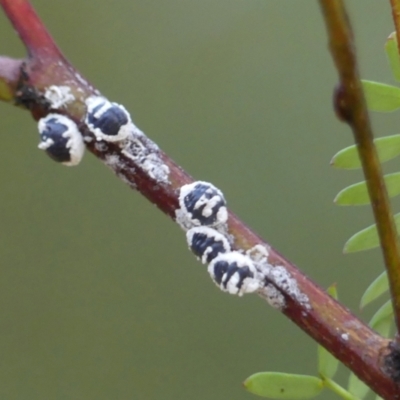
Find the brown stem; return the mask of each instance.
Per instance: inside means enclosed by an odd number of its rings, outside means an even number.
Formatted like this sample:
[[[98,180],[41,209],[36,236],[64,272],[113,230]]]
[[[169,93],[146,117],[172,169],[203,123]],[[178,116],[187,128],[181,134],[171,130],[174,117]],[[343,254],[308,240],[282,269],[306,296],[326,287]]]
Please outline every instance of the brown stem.
[[[400,0],[390,0],[392,12],[392,15],[395,27],[396,35],[397,39],[398,53],[400,56]]]
[[[360,80],[355,52],[355,46],[349,20],[342,0],[319,0],[325,18],[329,39],[330,49],[338,71],[340,81],[338,90],[336,92],[336,109],[340,118],[349,124],[352,130],[362,164],[379,236],[389,280],[395,316],[395,320],[398,333],[400,329],[400,252],[398,240],[398,236],[377,153],[373,140],[373,135]]]
[[[335,356],[352,370],[378,393],[388,399],[396,399],[398,388],[382,369],[382,358],[388,351],[388,341],[379,336],[333,299],[288,261],[253,232],[233,214],[229,213],[228,228],[237,249],[247,250],[260,244],[269,250],[268,262],[285,273],[278,278],[271,278],[271,284],[285,301],[281,311],[309,335],[325,347]],[[15,0],[0,0],[0,4],[6,9],[17,30],[22,29],[21,37],[30,49],[33,57],[40,60],[33,61],[38,68],[31,70],[29,65],[24,73],[29,79],[24,92],[39,94],[38,99],[46,85],[68,85],[76,96],[76,100],[61,111],[77,121],[87,141],[87,148],[112,169],[118,177],[139,191],[171,218],[176,219],[175,212],[178,207],[179,188],[183,185],[192,182],[192,178],[164,153],[158,150],[148,138],[142,137],[141,145],[150,151],[156,151],[162,162],[169,169],[168,181],[160,182],[144,169],[140,161],[123,151],[118,144],[95,141],[83,122],[85,110],[83,103],[85,97],[95,92],[65,60],[55,47],[45,29],[39,27],[39,20],[30,8],[30,17],[27,21],[24,14],[19,14],[19,10],[26,10],[27,1]],[[45,65],[41,63],[42,51],[34,47],[42,44],[54,49],[43,56],[53,58]],[[34,31],[40,33],[42,39],[31,38],[29,25],[34,23],[36,27]],[[47,64],[57,65],[61,59],[61,73],[54,74]],[[36,105],[43,115],[49,111],[38,101]]]

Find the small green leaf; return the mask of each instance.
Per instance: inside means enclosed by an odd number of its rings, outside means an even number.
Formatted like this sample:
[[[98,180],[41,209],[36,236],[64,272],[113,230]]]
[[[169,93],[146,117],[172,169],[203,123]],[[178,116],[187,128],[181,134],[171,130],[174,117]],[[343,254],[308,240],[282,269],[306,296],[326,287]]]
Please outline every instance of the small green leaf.
[[[322,380],[316,377],[305,375],[300,375],[272,372],[261,372],[253,375],[246,379],[244,383],[245,388],[252,393],[260,396],[275,399],[308,399],[314,397],[320,393],[323,388],[323,384]]]
[[[400,81],[400,59],[397,44],[396,32],[394,32],[389,35],[385,45],[385,49],[389,62],[393,75],[395,80]]]
[[[376,329],[376,326],[381,323],[384,319],[391,318],[393,315],[393,309],[391,300],[389,300],[383,304],[373,316],[370,321],[369,325],[372,329]]]
[[[329,286],[327,290],[327,293],[336,300],[338,299],[337,285],[335,284],[333,284]]]
[[[346,243],[344,247],[344,252],[347,253],[361,251],[374,248],[379,246],[379,239],[375,223],[374,224],[358,232],[351,237]],[[400,229],[400,214],[395,214],[394,218],[397,229]]]
[[[371,283],[362,296],[360,304],[360,308],[362,308],[376,299],[388,290],[389,284],[386,271],[384,271]]]
[[[388,112],[397,110],[400,106],[400,88],[393,86],[377,82],[365,80],[362,80],[362,83],[367,104],[368,108],[373,111]]]
[[[322,346],[318,345],[318,372],[322,378],[333,378],[337,371],[339,362],[335,357]]]
[[[387,136],[375,139],[374,141],[378,154],[380,162],[384,162],[394,158],[400,154],[400,134],[395,135]],[[361,168],[361,163],[358,154],[357,147],[353,145],[339,151],[332,159],[331,163],[334,167],[338,168],[347,169],[352,169]]]
[[[10,83],[3,79],[0,79],[0,100],[5,101],[11,101],[13,98],[14,100],[14,91],[11,87]]]
[[[325,387],[330,389],[331,390],[343,399],[346,400],[359,400],[359,399],[347,390],[345,389],[340,385],[332,380],[328,378],[326,378],[325,380],[324,378],[324,383]]]
[[[370,249],[379,246],[379,240],[377,232],[376,225],[374,224],[358,232],[348,239],[348,240],[345,244],[344,249],[344,253],[348,253],[360,251]]]
[[[365,180],[363,181],[352,185],[347,187],[340,191],[334,200],[335,203],[339,205],[360,205],[369,204],[370,200]],[[384,176],[385,182],[388,192],[389,197],[392,198],[400,194],[400,172],[388,174]]]
[[[350,393],[357,397],[357,398],[362,399],[367,395],[370,390],[369,387],[354,374],[350,373],[348,385],[348,389]]]
[[[388,338],[391,330],[392,325],[394,321],[393,317],[394,316],[390,315],[387,317],[382,319],[375,324],[374,329],[377,333],[384,337]]]
[[[369,204],[369,196],[365,181],[364,181],[349,186],[343,189],[338,193],[334,199],[334,203],[338,205],[354,205]]]

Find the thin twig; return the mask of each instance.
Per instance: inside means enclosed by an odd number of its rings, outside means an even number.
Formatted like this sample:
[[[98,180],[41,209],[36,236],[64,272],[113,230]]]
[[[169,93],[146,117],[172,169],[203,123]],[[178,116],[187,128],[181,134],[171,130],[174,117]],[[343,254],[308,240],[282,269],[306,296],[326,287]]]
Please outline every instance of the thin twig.
[[[400,251],[397,232],[376,149],[374,145],[372,131],[358,70],[353,37],[348,17],[342,0],[319,0],[325,18],[329,39],[330,49],[337,68],[340,80],[339,86],[336,92],[336,110],[340,118],[349,124],[352,130],[361,160],[379,236],[389,280],[392,299],[395,312],[395,320],[398,333],[400,329]]]
[[[398,53],[400,56],[400,0],[390,0],[392,12],[392,15],[395,27],[397,41]]]
[[[379,336],[326,293],[287,260],[260,238],[232,213],[229,212],[228,229],[236,248],[247,250],[258,245],[269,251],[268,263],[275,267],[271,270],[281,271],[280,279],[271,279],[270,285],[274,287],[278,296],[283,299],[281,311],[309,335],[325,347],[336,357],[351,369],[380,395],[388,399],[395,399],[398,392],[397,386],[382,370],[381,360],[380,356],[387,351],[389,341]],[[163,152],[157,150],[157,155],[169,170],[167,182],[160,182],[149,174],[140,162],[122,150],[117,144],[87,140],[87,148],[115,172],[118,177],[145,196],[165,213],[175,220],[175,212],[178,207],[178,196],[180,187],[192,181],[190,176]],[[85,97],[97,92],[61,57],[61,67],[70,72],[54,74],[54,69],[44,65],[40,68],[32,69],[29,61],[23,73],[28,78],[20,92],[34,93],[39,95],[50,85],[68,85],[76,96],[76,100],[63,109],[63,113],[77,121],[85,137],[90,138],[90,133],[83,122],[85,110],[83,102]],[[49,35],[42,35],[40,41],[30,38],[29,34],[32,23],[36,28],[32,31],[36,32],[41,23],[39,19],[31,13],[28,21],[19,13],[18,4],[27,5],[19,0],[0,0],[1,4],[17,30],[23,25],[21,37],[27,46],[38,45],[51,49],[57,48]],[[35,115],[44,114],[49,111],[33,98],[33,104],[29,103],[32,113],[36,105]],[[153,151],[157,147],[144,135],[140,146]],[[52,60],[46,60],[52,65],[58,64],[60,60],[54,50]],[[35,57],[40,57],[40,50],[30,48],[31,52]],[[39,61],[36,65],[42,66]],[[268,295],[265,291],[262,295]]]

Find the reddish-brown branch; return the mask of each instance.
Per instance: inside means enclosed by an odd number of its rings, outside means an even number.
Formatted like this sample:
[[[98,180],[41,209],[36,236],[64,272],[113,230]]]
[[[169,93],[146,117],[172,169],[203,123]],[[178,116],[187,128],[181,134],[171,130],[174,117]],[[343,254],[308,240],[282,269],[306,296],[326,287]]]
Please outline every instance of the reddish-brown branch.
[[[388,341],[375,333],[316,285],[292,264],[255,234],[233,214],[229,213],[228,226],[236,247],[246,250],[258,244],[269,248],[269,263],[286,269],[289,278],[297,284],[302,300],[288,287],[288,282],[284,280],[272,282],[285,299],[285,306],[282,312],[309,335],[325,347],[385,399],[397,399],[398,388],[388,376],[383,372],[381,362],[388,349]],[[28,61],[27,72],[28,80],[25,84],[25,89],[39,95],[49,85],[68,85],[76,96],[76,100],[61,111],[77,121],[84,134],[90,137],[90,133],[82,121],[85,111],[84,98],[95,92],[64,59],[34,13],[26,1],[16,0],[0,0],[2,6],[18,31],[25,44],[29,47],[32,57],[41,58],[43,54],[47,60],[46,65],[33,61],[35,68]],[[126,156],[118,145],[111,143],[99,143],[94,140],[87,143],[88,149],[111,168],[124,181],[139,191],[164,212],[174,219],[178,203],[179,187],[192,181],[191,177],[187,174],[164,153],[159,153],[162,160],[169,168],[168,183],[161,183],[151,178],[132,157]],[[36,102],[37,114],[49,112],[45,106]],[[42,45],[51,50],[45,52],[39,49]],[[29,19],[25,19],[27,9],[29,9]],[[30,30],[29,25],[34,25],[34,31]],[[30,37],[37,34],[38,38]]]

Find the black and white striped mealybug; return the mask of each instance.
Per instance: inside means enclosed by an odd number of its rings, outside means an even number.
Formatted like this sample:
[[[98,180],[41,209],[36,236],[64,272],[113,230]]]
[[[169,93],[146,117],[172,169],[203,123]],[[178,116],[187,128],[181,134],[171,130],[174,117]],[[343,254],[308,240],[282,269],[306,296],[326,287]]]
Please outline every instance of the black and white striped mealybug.
[[[246,293],[250,293],[256,291],[261,287],[261,283],[259,279],[257,279],[257,271],[252,261],[249,257],[235,251],[223,254],[222,254],[212,260],[208,267],[208,271],[219,288],[223,291],[240,296]]]
[[[78,129],[77,125],[69,118],[63,115],[57,114],[48,114],[47,116],[39,120],[38,127],[41,141],[38,147],[43,150],[54,160],[68,166],[74,166],[80,163],[83,156],[85,147],[84,145],[82,136]]]
[[[188,230],[186,234],[188,245],[191,250],[204,265],[209,263],[220,254],[229,252],[231,250],[230,245],[226,237],[217,231],[211,228],[201,226],[203,227],[195,227]]]
[[[228,218],[228,214],[226,206],[226,202],[222,192],[220,190],[210,183],[201,181],[196,181],[192,183],[182,186],[180,190],[179,199],[180,211],[186,221],[186,226],[214,226],[214,227],[225,224]]]
[[[85,103],[87,107],[87,112],[85,118],[85,122],[90,130],[96,137],[97,140],[103,140],[111,142],[117,142],[126,139],[129,135],[131,131],[131,119],[129,114],[123,106],[116,103],[112,103],[103,97],[99,96],[92,96],[86,99]]]

